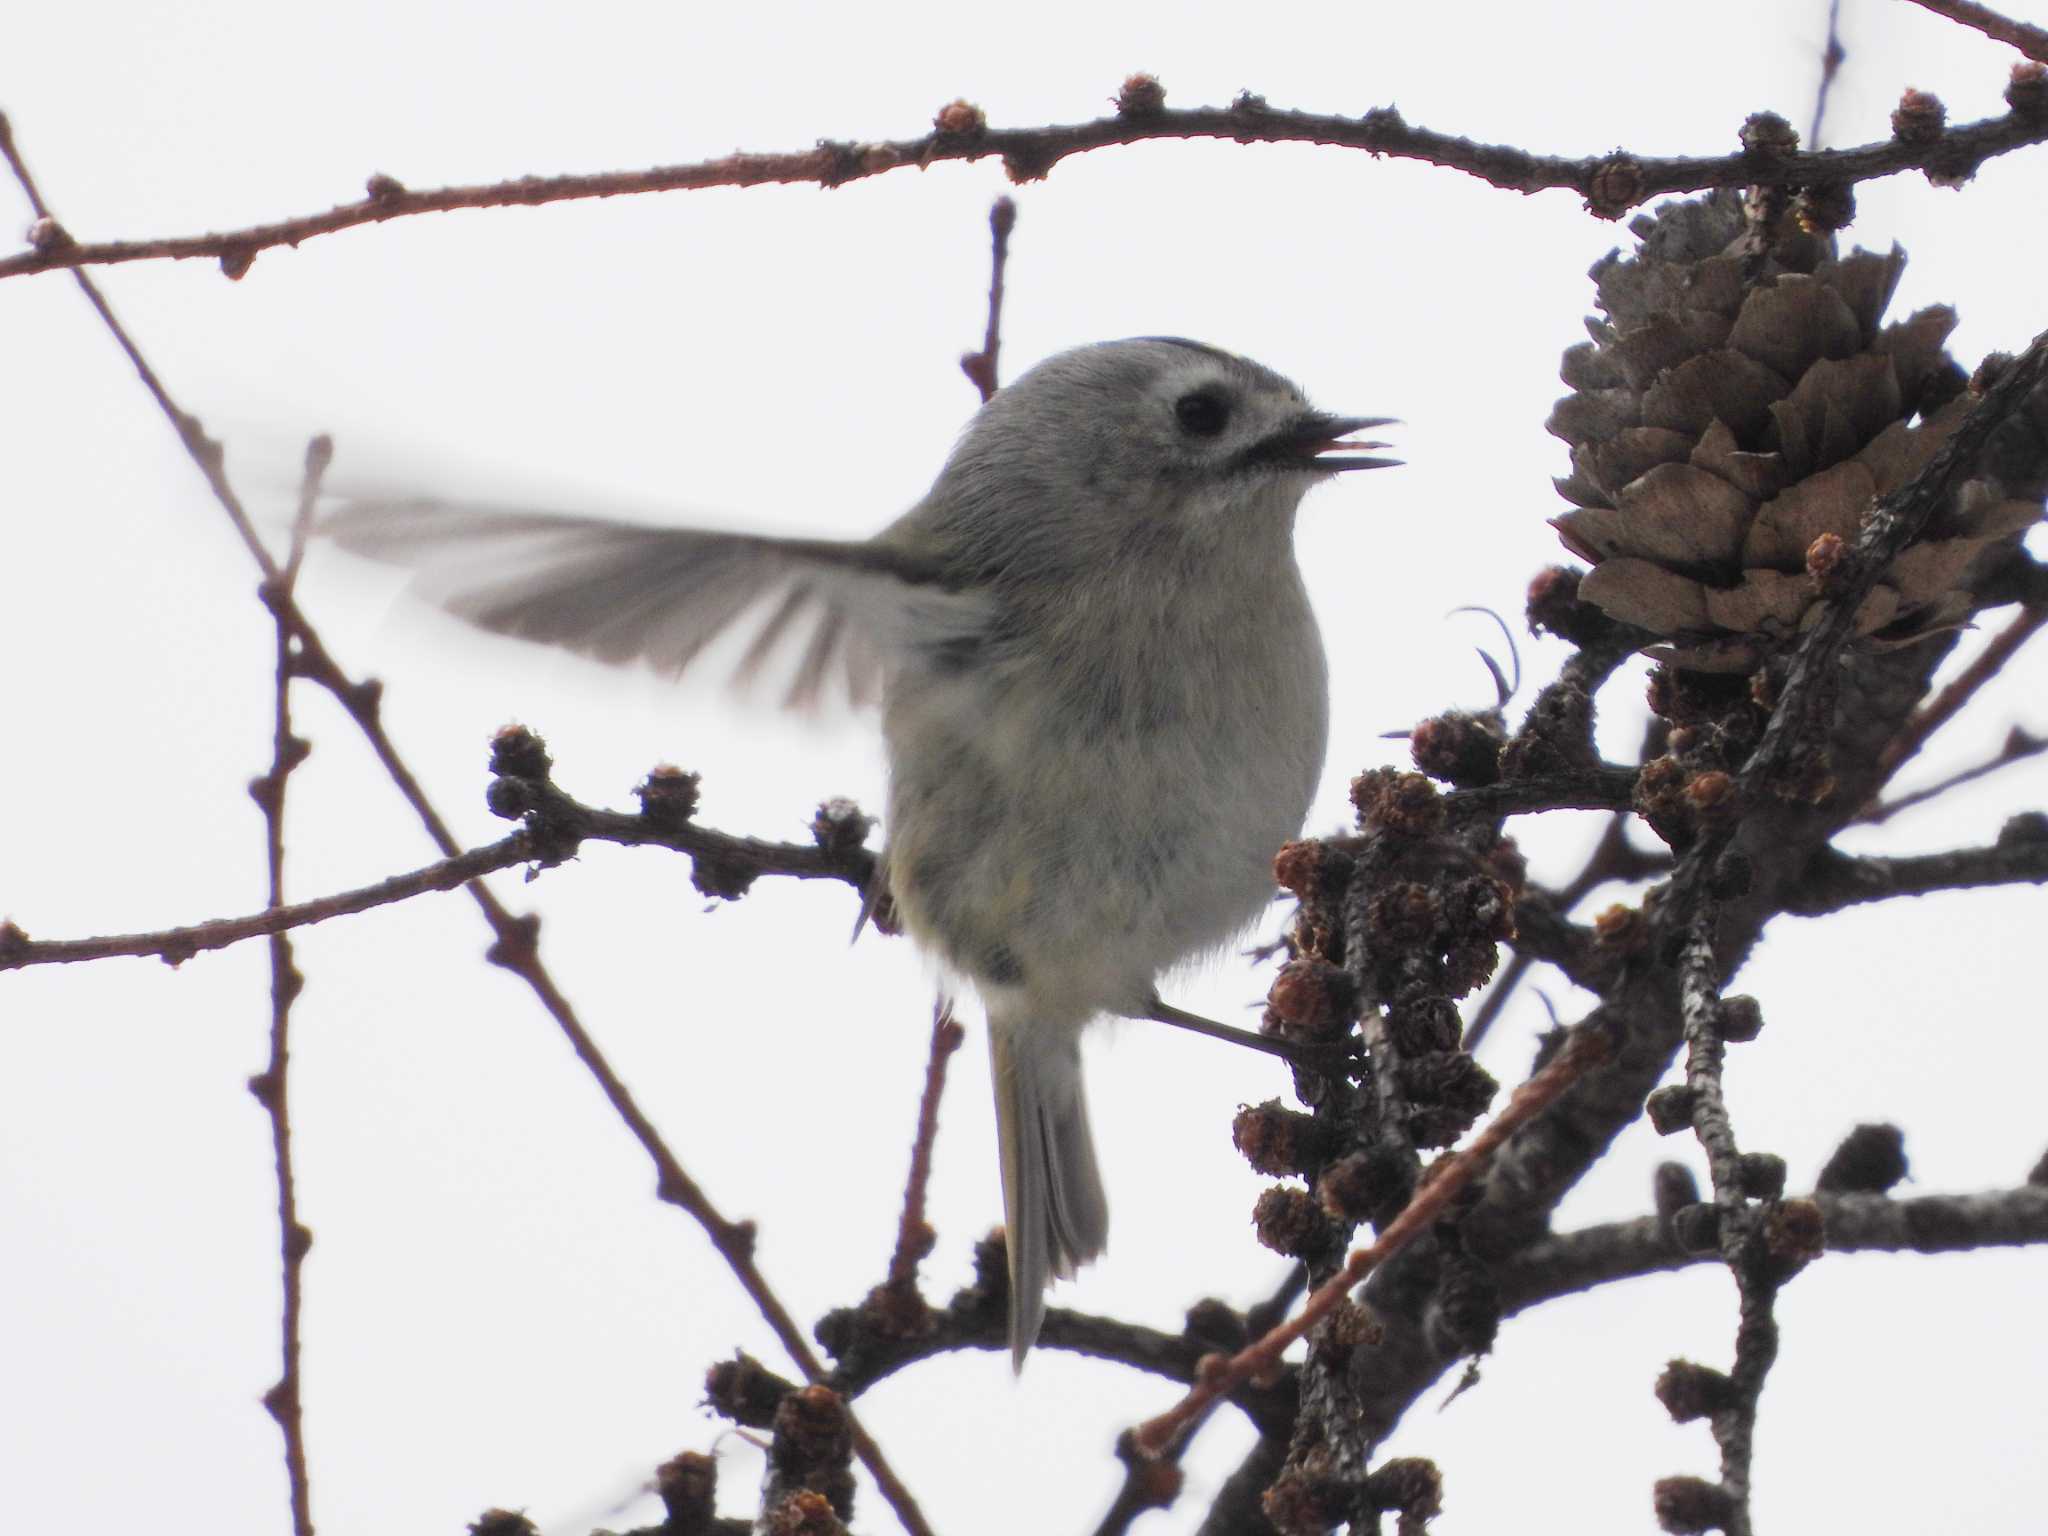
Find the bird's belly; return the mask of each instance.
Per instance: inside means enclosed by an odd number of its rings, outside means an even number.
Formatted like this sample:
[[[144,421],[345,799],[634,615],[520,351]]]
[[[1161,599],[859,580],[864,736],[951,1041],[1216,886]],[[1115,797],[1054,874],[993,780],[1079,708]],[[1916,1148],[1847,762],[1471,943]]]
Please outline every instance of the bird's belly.
[[[1273,852],[1300,829],[1321,766],[1324,722],[1319,666],[1310,687],[1253,694],[1229,684],[1179,701],[1147,696],[1141,709],[1103,709],[1099,686],[1087,708],[1074,707],[1075,691],[1012,677],[1006,696],[991,704],[986,679],[933,684],[891,704],[888,714],[892,764],[888,858],[891,885],[909,931],[982,987],[1024,988],[1040,1007],[1078,1017],[1141,1005],[1160,972],[1242,934],[1271,900]]]

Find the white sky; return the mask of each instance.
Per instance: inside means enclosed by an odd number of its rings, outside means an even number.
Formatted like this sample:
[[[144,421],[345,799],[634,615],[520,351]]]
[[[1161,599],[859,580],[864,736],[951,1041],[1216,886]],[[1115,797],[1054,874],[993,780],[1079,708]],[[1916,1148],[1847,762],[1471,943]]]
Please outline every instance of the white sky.
[[[15,36],[0,100],[56,211],[81,239],[225,228],[349,201],[376,170],[418,187],[916,133],[956,95],[1008,126],[1093,117],[1132,68],[1153,70],[1183,106],[1258,89],[1277,106],[1351,112],[1394,102],[1413,122],[1540,150],[1722,153],[1749,110],[1809,118],[1823,3],[1228,7],[1210,4],[958,6],[141,5],[45,6]],[[224,439],[242,492],[281,525],[305,437],[336,434],[336,477],[854,536],[916,499],[975,400],[953,361],[981,332],[993,161],[818,189],[723,191],[410,220],[264,254],[238,285],[204,262],[112,270],[102,282],[179,400]],[[553,1533],[652,1518],[612,1506],[677,1449],[719,1449],[730,1509],[750,1508],[761,1460],[699,1407],[702,1370],[737,1346],[788,1366],[694,1226],[653,1200],[651,1170],[521,985],[480,961],[487,933],[466,899],[450,894],[304,933],[293,1081],[308,1264],[305,1387],[316,1521],[329,1534],[456,1530],[491,1503],[525,1508]],[[1074,159],[1018,196],[1004,369],[1108,335],[1186,333],[1258,356],[1335,410],[1402,415],[1407,468],[1318,491],[1299,539],[1332,654],[1336,734],[1312,827],[1336,826],[1350,775],[1401,753],[1380,734],[1489,693],[1463,603],[1517,615],[1528,575],[1561,555],[1546,524],[1565,453],[1541,428],[1591,295],[1584,268],[1627,236],[1559,192],[1524,198],[1445,172],[1303,147],[1159,144]],[[0,1529],[286,1528],[279,1436],[256,1400],[275,1374],[276,1238],[266,1122],[242,1085],[265,1059],[266,965],[254,944],[182,967],[122,960],[0,979]],[[39,938],[153,927],[261,906],[261,826],[243,786],[268,761],[270,633],[245,552],[67,277],[0,282],[1,620],[10,732],[0,758],[0,908]],[[889,1249],[927,1034],[928,977],[900,941],[845,943],[853,897],[778,881],[708,913],[679,858],[602,847],[506,897],[547,914],[543,953],[641,1102],[725,1212],[759,1219],[763,1268],[805,1324],[878,1279]],[[2042,1150],[2038,890],[1933,898],[1775,930],[1738,985],[1761,996],[1771,1027],[1729,1072],[1743,1145],[1784,1154],[1800,1188],[1857,1120],[1903,1123],[1920,1192],[2014,1184]],[[2048,1254],[1827,1259],[1787,1290],[1755,1471],[1764,1529],[2020,1529],[2038,1513],[2048,1350],[2036,1325]],[[385,677],[392,733],[467,841],[501,835],[482,805],[487,734],[514,717],[545,733],[570,792],[615,805],[661,759],[703,771],[709,825],[794,838],[826,794],[880,804],[880,758],[867,721],[807,724],[479,637],[390,605],[387,579],[316,551],[301,597],[345,666]],[[1436,1457],[1448,1479],[1444,1536],[1513,1529],[1646,1530],[1651,1479],[1715,1466],[1706,1429],[1670,1425],[1649,1392],[1667,1357],[1728,1361],[1733,1286],[1708,1268],[1582,1297],[1506,1327],[1478,1391],[1416,1411],[1389,1450]],[[1200,1294],[1252,1301],[1282,1273],[1246,1225],[1260,1183],[1228,1145],[1233,1108],[1285,1090],[1271,1063],[1142,1025],[1091,1048],[1091,1086],[1115,1215],[1111,1255],[1055,1301],[1171,1326]],[[859,1407],[941,1532],[1089,1530],[1117,1484],[1112,1435],[1175,1396],[1167,1385],[1042,1350],[1018,1385],[994,1352],[920,1366]],[[1857,240],[1912,252],[1897,311],[1952,300],[1965,362],[2040,330],[2041,151],[1998,162],[1961,194],[1906,177],[1862,189]],[[295,702],[315,754],[291,785],[290,891],[308,897],[426,862],[431,851],[339,712],[308,689]],[[1936,90],[1959,122],[1998,111],[2009,53],[1904,5],[1847,0],[1830,142],[1878,139],[1902,86]],[[979,1032],[957,1059],[938,1151],[928,1292],[943,1302],[999,1210]],[[1881,846],[1912,851],[1985,839],[2048,784],[2038,762],[1888,831]],[[1563,1226],[1643,1211],[1655,1161],[1696,1152],[1636,1128],[1563,1212]],[[2038,655],[2000,681],[1915,774],[1980,758],[2015,720],[2044,729]],[[1203,1438],[1182,1506],[1142,1529],[1189,1530],[1250,1436],[1228,1413]],[[1178,986],[1185,1005],[1243,1020],[1268,978],[1234,962]],[[1502,1022],[1483,1059],[1513,1082],[1545,1017],[1531,994]],[[1593,826],[1518,824],[1540,872],[1565,873]],[[1609,690],[1612,751],[1633,749],[1640,692]],[[1540,683],[1560,651],[1524,641],[1525,670]],[[889,1527],[870,1489],[858,1524]]]

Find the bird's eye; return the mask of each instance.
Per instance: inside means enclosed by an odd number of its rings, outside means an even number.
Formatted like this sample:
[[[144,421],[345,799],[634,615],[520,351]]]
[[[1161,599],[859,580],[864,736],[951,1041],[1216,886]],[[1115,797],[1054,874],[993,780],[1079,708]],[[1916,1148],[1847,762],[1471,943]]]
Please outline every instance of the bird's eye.
[[[1213,438],[1222,433],[1229,421],[1230,407],[1228,400],[1219,393],[1211,390],[1199,390],[1184,395],[1176,401],[1174,409],[1177,420],[1183,430],[1196,437]]]

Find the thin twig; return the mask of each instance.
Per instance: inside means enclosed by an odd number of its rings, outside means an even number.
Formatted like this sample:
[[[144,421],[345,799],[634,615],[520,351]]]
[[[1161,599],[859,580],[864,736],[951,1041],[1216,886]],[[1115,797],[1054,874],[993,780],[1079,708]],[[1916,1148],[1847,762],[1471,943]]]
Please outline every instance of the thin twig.
[[[1287,1446],[1284,1441],[1262,1436],[1218,1487],[1209,1511],[1193,1536],[1277,1536],[1276,1529],[1265,1515],[1264,1494],[1285,1469]]]
[[[1986,776],[2000,769],[2048,752],[2048,736],[2036,736],[2017,726],[2011,728],[1998,753],[1985,761],[1955,772],[1929,785],[1868,807],[1857,819],[1857,825],[1878,825],[1912,808],[1938,798],[1952,789]]]
[[[1880,772],[1886,781],[1919,751],[1936,731],[1949,722],[2028,640],[2048,622],[2048,605],[2024,607],[1940,693],[1911,717],[1889,743],[1880,757]]]
[[[1988,158],[2048,139],[2048,121],[2013,113],[1951,128],[1931,141],[1891,139],[1846,150],[1761,157],[1744,151],[1717,157],[1658,157],[1615,151],[1578,158],[1540,155],[1409,125],[1394,108],[1376,108],[1356,117],[1276,109],[1248,92],[1227,108],[1160,109],[1037,128],[989,128],[978,109],[958,103],[939,114],[943,126],[920,138],[883,142],[825,141],[795,152],[747,154],[631,172],[521,177],[504,182],[414,191],[381,174],[370,179],[364,199],[320,212],[227,232],[123,241],[79,243],[53,221],[38,225],[29,251],[0,260],[0,279],[54,269],[166,259],[213,258],[231,278],[243,275],[258,254],[360,226],[456,209],[523,206],[661,192],[777,184],[840,185],[907,167],[999,157],[1013,182],[1035,182],[1072,155],[1159,140],[1225,139],[1240,143],[1311,143],[1441,166],[1521,194],[1553,189],[1577,192],[1598,217],[1616,218],[1657,197],[1724,186],[1849,185],[1906,171],[1931,169],[1946,177],[1968,176]]]
[[[538,918],[515,918],[479,879],[466,886],[495,935],[486,957],[524,979],[552,1017],[611,1105],[657,1168],[659,1197],[686,1210],[702,1226],[786,1351],[814,1383],[827,1374],[816,1353],[753,1262],[754,1228],[723,1217],[689,1176],[637,1104],[538,957]],[[452,858],[460,851],[451,832],[382,726],[377,685],[352,681],[329,654],[290,593],[275,587],[279,569],[256,535],[224,473],[222,449],[172,399],[86,272],[67,262],[90,301],[170,421],[263,572],[278,621],[297,645],[294,671],[328,689],[347,712],[445,857]],[[911,1536],[929,1536],[929,1527],[911,1494],[849,1410],[849,1425],[856,1452]],[[4,115],[0,113],[0,149],[41,219],[52,219],[19,153]]]
[[[1174,1407],[1136,1427],[1137,1445],[1153,1455],[1163,1451],[1185,1427],[1195,1422],[1211,1404],[1240,1385],[1276,1368],[1287,1348],[1338,1308],[1371,1271],[1421,1236],[1485,1168],[1496,1150],[1518,1129],[1556,1101],[1610,1052],[1606,1039],[1598,1031],[1585,1031],[1517,1089],[1510,1101],[1470,1143],[1434,1163],[1401,1213],[1383,1227],[1375,1241],[1352,1252],[1334,1276],[1310,1294],[1301,1311],[1234,1355],[1206,1360],[1194,1386]]]
[[[1207,1418],[1206,1414],[1160,1454],[1149,1455],[1138,1446],[1135,1433],[1127,1429],[1117,1437],[1115,1453],[1125,1470],[1124,1480],[1094,1532],[1094,1536],[1125,1536],[1136,1521],[1148,1511],[1169,1509],[1181,1491],[1185,1480],[1180,1463]]]
[[[1632,803],[1638,770],[1627,766],[1601,763],[1574,771],[1501,781],[1495,784],[1451,789],[1443,795],[1447,813],[1462,817],[1494,818],[1556,810],[1626,810]]]
[[[1739,1178],[1739,1152],[1723,1092],[1725,1044],[1717,1027],[1720,1001],[1720,976],[1714,941],[1719,909],[1711,899],[1700,893],[1679,967],[1680,997],[1686,1046],[1685,1082],[1692,1099],[1692,1127],[1706,1156],[1716,1199],[1726,1209],[1740,1207],[1743,1198]]]
[[[2037,62],[2048,63],[2048,30],[2012,19],[1972,0],[1913,0],[1923,8],[1981,32],[1988,37],[2011,46]]]
[[[1254,1337],[1261,1335],[1283,1320],[1293,1304],[1308,1288],[1308,1268],[1304,1262],[1296,1261],[1291,1264],[1282,1280],[1265,1300],[1247,1309],[1244,1319],[1247,1330]]]
[[[288,938],[282,931],[271,933],[269,947],[271,1013],[268,1062],[247,1085],[270,1121],[279,1219],[281,1308],[279,1377],[262,1399],[283,1437],[294,1536],[313,1536],[310,1485],[305,1449],[301,1365],[301,1330],[304,1264],[313,1234],[299,1219],[293,1166],[289,1109],[289,1027],[292,1004],[304,984]],[[288,777],[309,751],[308,743],[292,731],[288,689],[294,670],[294,644],[283,606],[295,583],[324,474],[332,457],[332,441],[318,436],[308,447],[298,512],[282,572],[264,582],[261,595],[274,616],[273,753],[269,770],[249,786],[265,820],[268,911],[284,908],[285,800]]]
[[[1807,143],[1809,150],[1819,150],[1822,146],[1822,130],[1831,89],[1842,64],[1847,56],[1839,34],[1840,0],[1829,0],[1826,34],[1821,57],[1821,66]]]
[[[2010,1189],[1896,1199],[1884,1194],[1816,1194],[1810,1197],[1824,1214],[1826,1251],[1933,1254],[2048,1245],[2048,1186],[2022,1185]],[[1647,1215],[1546,1236],[1498,1262],[1492,1269],[1504,1316],[1514,1315],[1559,1298],[1586,1294],[1599,1286],[1720,1260],[1715,1251],[1686,1251],[1672,1244],[1666,1219]]]
[[[1219,1404],[1213,1402],[1160,1453],[1150,1456],[1141,1448],[1137,1434],[1128,1430],[1117,1437],[1116,1456],[1125,1468],[1125,1479],[1095,1532],[1095,1536],[1121,1536],[1148,1510],[1170,1508],[1185,1484],[1180,1464]],[[1244,1314],[1244,1322],[1254,1338],[1278,1324],[1294,1301],[1307,1287],[1307,1265],[1296,1262],[1273,1294]],[[1274,1434],[1268,1426],[1261,1426],[1261,1440],[1277,1470],[1285,1437]],[[1261,1517],[1257,1529],[1270,1530]],[[1210,1521],[1218,1511],[1212,1505]]]
[[[0,971],[41,964],[77,963],[116,957],[158,957],[175,966],[197,954],[409,899],[422,893],[458,889],[488,873],[526,863],[534,857],[529,834],[520,831],[500,841],[361,888],[295,904],[267,908],[246,916],[154,931],[62,940],[34,940],[12,923],[0,924]]]
[[[1934,854],[1905,857],[1851,857],[1828,847],[1817,854],[1800,881],[1781,893],[1781,910],[1793,915],[1820,916],[1855,905],[1898,897],[2012,884],[2048,882],[2048,823],[2029,836],[2030,822],[2015,821],[2014,834],[1988,846],[1948,850]]]
[[[1535,963],[1534,958],[1527,951],[1517,950],[1510,956],[1492,986],[1478,1004],[1466,1026],[1459,1047],[1468,1053],[1476,1053],[1490,1033],[1492,1027]]]
[[[963,1042],[965,1031],[955,1018],[950,998],[942,998],[934,1009],[932,1037],[905,1190],[897,1244],[889,1265],[885,1285],[902,1291],[915,1291],[918,1265],[932,1247],[932,1230],[926,1218],[926,1197],[932,1166],[932,1156],[938,1125],[938,1111],[950,1059]]]
[[[41,964],[75,963],[117,957],[158,957],[175,966],[199,953],[400,902],[427,893],[462,888],[490,873],[531,863],[558,862],[581,841],[670,848],[716,866],[725,881],[770,876],[841,880],[861,892],[872,877],[873,856],[866,848],[829,849],[810,844],[776,843],[723,833],[688,822],[677,826],[639,815],[582,805],[549,786],[544,824],[363,887],[299,903],[270,907],[241,917],[153,931],[64,940],[34,940],[11,922],[0,923],[0,971]]]
[[[1779,1349],[1774,1302],[1779,1282],[1764,1273],[1759,1257],[1764,1216],[1745,1187],[1742,1158],[1724,1093],[1725,1021],[1729,1004],[1721,996],[1721,968],[1715,941],[1720,909],[1711,897],[1699,892],[1679,966],[1680,1000],[1687,1051],[1684,1081],[1692,1100],[1692,1128],[1707,1158],[1717,1217],[1718,1248],[1737,1286],[1739,1312],[1727,1402],[1711,1414],[1711,1427],[1721,1458],[1720,1492],[1727,1502],[1719,1527],[1729,1536],[1751,1536],[1752,1471],[1756,1422],[1762,1387]]]
[[[1009,243],[1017,212],[1014,200],[1006,196],[997,198],[991,208],[988,221],[991,233],[991,279],[984,339],[980,351],[962,356],[960,366],[977,389],[984,404],[993,397],[1000,385],[999,371],[1000,331]]]
[[[967,1349],[1008,1351],[1008,1321],[1001,1306],[988,1303],[1002,1293],[993,1285],[976,1284],[957,1293],[946,1307],[931,1309],[925,1326],[913,1335],[863,1338],[841,1356],[839,1367],[826,1385],[852,1398],[918,1362]],[[1169,1333],[1125,1320],[1054,1307],[1047,1311],[1037,1350],[1054,1349],[1109,1362],[1179,1383],[1195,1382],[1202,1361],[1214,1351],[1214,1343],[1185,1333]],[[1240,1386],[1229,1398],[1264,1434],[1284,1434],[1296,1406],[1285,1371],[1277,1382]]]

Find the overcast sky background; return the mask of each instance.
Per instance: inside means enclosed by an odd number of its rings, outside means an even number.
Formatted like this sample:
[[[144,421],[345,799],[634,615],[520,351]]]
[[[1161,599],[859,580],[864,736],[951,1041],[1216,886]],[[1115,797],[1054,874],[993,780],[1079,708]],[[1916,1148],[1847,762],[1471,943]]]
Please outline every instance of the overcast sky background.
[[[239,284],[205,262],[128,266],[100,279],[179,401],[224,440],[242,494],[281,530],[307,436],[335,434],[335,480],[839,535],[871,532],[919,496],[976,400],[954,362],[983,328],[990,199],[1018,198],[1003,373],[1112,335],[1183,333],[1257,356],[1340,412],[1399,415],[1406,468],[1317,490],[1298,541],[1332,654],[1335,735],[1312,829],[1338,827],[1351,774],[1403,755],[1382,733],[1490,696],[1467,603],[1517,617],[1527,577],[1562,554],[1545,522],[1566,455],[1542,427],[1591,296],[1586,266],[1628,236],[1559,192],[1521,198],[1448,172],[1315,148],[1167,142],[1071,159],[1042,184],[1009,190],[995,162],[904,171],[837,190],[755,188],[411,219],[264,254]],[[1003,126],[1089,119],[1138,67],[1186,106],[1259,90],[1276,106],[1351,113],[1394,103],[1415,123],[1549,152],[1724,153],[1753,109],[1809,120],[1827,7],[1814,3],[1238,7],[1213,4],[954,6],[141,5],[42,8],[9,52],[0,101],[57,214],[84,240],[230,228],[353,200],[372,171],[422,187],[914,134],[962,95]],[[452,893],[301,933],[293,1089],[308,1263],[304,1391],[316,1521],[331,1536],[455,1531],[490,1504],[525,1508],[553,1534],[653,1518],[635,1491],[676,1450],[717,1449],[731,1510],[751,1508],[761,1457],[700,1407],[703,1369],[737,1347],[789,1367],[695,1226],[653,1199],[651,1169],[521,984],[482,962],[485,927]],[[243,1085],[265,1060],[267,966],[256,944],[183,965],[120,960],[0,977],[0,1529],[287,1527],[279,1436],[257,1401],[276,1373],[277,1261],[267,1124]],[[165,926],[261,906],[262,829],[243,787],[269,760],[270,631],[246,553],[67,276],[0,282],[0,650],[7,658],[0,910],[39,938]],[[761,1265],[804,1324],[879,1279],[892,1237],[928,1031],[930,977],[900,940],[847,942],[854,897],[777,881],[709,910],[677,857],[600,847],[505,897],[545,914],[544,957],[669,1143],[726,1213],[759,1220]],[[1742,979],[1771,1022],[1728,1075],[1743,1145],[1785,1155],[1799,1189],[1858,1120],[1903,1123],[1919,1192],[2013,1185],[2043,1150],[2038,890],[1934,897],[1774,930]],[[1755,1474],[1765,1529],[2021,1529],[2038,1518],[2048,1350],[2037,1324],[2048,1254],[1826,1259],[1787,1290]],[[301,599],[345,667],[383,677],[392,734],[468,843],[503,834],[482,804],[488,734],[513,718],[544,732],[571,793],[613,805],[659,760],[701,770],[708,825],[796,839],[822,796],[882,800],[871,720],[790,721],[695,678],[679,688],[484,638],[394,602],[390,577],[316,549]],[[1667,1358],[1729,1359],[1733,1286],[1706,1267],[1562,1303],[1507,1327],[1476,1391],[1418,1408],[1388,1450],[1437,1458],[1448,1480],[1442,1532],[1647,1530],[1651,1479],[1716,1465],[1705,1428],[1670,1425],[1649,1392]],[[1286,1090],[1276,1065],[1153,1026],[1125,1025],[1090,1042],[1091,1089],[1115,1216],[1110,1255],[1054,1301],[1170,1327],[1198,1295],[1252,1302],[1283,1273],[1247,1226],[1261,1184],[1228,1144],[1234,1107]],[[1119,1480],[1111,1437],[1175,1397],[1168,1385],[1045,1350],[1016,1384],[998,1352],[921,1365],[861,1400],[860,1411],[941,1532],[1090,1530]],[[1912,253],[1894,312],[1953,301],[1964,363],[2041,329],[2042,152],[1997,161],[1960,194],[1908,176],[1861,188],[1856,241]],[[426,863],[432,850],[338,709],[308,688],[294,702],[314,755],[291,783],[289,892],[303,899]],[[1903,86],[1936,90],[1958,122],[1998,112],[2010,52],[1901,3],[1847,0],[1829,143],[1878,140]],[[1000,1210],[979,1021],[944,1102],[926,1289],[943,1302]],[[1863,842],[1900,851],[1984,840],[2048,784],[2037,762]],[[2045,728],[2040,655],[2011,668],[1909,780],[1986,755],[2014,721]],[[1698,1152],[1636,1128],[1563,1210],[1561,1226],[1641,1213],[1655,1162]],[[1182,1506],[1141,1529],[1189,1530],[1251,1436],[1227,1411],[1202,1437]],[[1168,990],[1186,1006],[1247,1023],[1269,973],[1233,959]],[[1564,816],[1516,825],[1541,874],[1566,874],[1596,827]],[[1482,1056],[1512,1084],[1548,1016],[1525,994]],[[1607,692],[1610,751],[1634,750],[1641,690]],[[1525,672],[1540,685],[1562,652],[1523,638]],[[1542,988],[1568,1018],[1584,1003],[1553,977]],[[890,1525],[870,1489],[858,1525]]]

